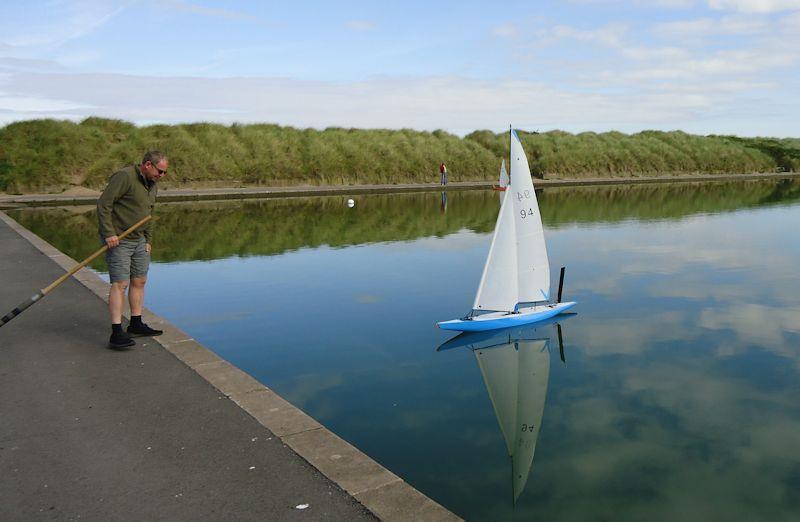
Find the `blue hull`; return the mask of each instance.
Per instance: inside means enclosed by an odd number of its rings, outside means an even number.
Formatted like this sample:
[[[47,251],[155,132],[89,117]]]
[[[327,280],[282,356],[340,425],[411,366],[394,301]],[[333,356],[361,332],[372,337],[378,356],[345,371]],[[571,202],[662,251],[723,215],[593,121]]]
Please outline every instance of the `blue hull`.
[[[478,316],[470,320],[455,320],[440,322],[436,324],[440,329],[466,332],[483,331],[513,327],[538,322],[553,317],[574,307],[578,303],[574,302],[567,302],[563,303],[559,303],[553,306],[544,307],[540,310],[526,313],[511,314],[507,314],[496,317],[482,319]]]

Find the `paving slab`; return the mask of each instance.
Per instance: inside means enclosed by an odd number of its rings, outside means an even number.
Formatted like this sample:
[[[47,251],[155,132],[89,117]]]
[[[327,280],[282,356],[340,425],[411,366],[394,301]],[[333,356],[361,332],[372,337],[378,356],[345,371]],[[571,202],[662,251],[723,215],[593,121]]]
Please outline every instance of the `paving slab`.
[[[310,430],[314,430],[322,427],[318,422],[272,391],[265,387],[244,394],[231,396],[232,400],[278,436],[283,438]]]
[[[301,454],[313,465],[335,481],[351,494],[356,495],[370,489],[375,489],[390,483],[400,481],[398,477],[378,464],[354,447],[325,428],[320,428],[283,437],[284,442],[296,451]]]
[[[417,520],[453,522],[461,519],[415,490],[408,487],[403,481],[395,481],[378,488],[370,489],[355,495],[357,499],[371,506],[371,510],[382,519],[395,520]]]

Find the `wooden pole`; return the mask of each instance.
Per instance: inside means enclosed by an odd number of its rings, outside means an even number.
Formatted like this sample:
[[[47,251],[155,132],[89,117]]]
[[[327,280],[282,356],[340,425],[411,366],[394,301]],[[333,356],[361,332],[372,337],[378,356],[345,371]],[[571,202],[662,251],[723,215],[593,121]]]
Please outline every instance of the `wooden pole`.
[[[23,311],[38,301],[74,274],[79,270],[87,265],[107,250],[109,246],[105,245],[66,273],[41,290],[29,299],[22,303],[6,315],[0,319],[0,328]],[[123,239],[135,230],[150,220],[153,216],[147,216],[130,227],[118,236],[121,241]]]

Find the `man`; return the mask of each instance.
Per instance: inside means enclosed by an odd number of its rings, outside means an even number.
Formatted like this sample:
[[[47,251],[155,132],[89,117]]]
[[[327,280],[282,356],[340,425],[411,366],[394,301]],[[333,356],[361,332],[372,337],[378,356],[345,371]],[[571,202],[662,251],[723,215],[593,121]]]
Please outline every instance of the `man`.
[[[448,175],[447,169],[445,163],[441,163],[440,168],[439,166],[440,174],[440,184],[443,186],[447,185],[447,181]]]
[[[111,284],[108,302],[112,326],[112,332],[109,342],[109,348],[123,350],[135,344],[131,336],[154,336],[163,333],[143,323],[141,317],[144,299],[144,293],[152,247],[152,220],[145,224],[120,241],[118,235],[143,218],[152,214],[157,194],[157,181],[167,173],[168,161],[165,155],[158,151],[150,151],[145,154],[140,165],[130,165],[111,175],[107,186],[97,202],[97,212],[101,239],[110,248],[105,252]],[[125,291],[129,288],[128,297],[131,313],[131,320],[126,332],[121,328]]]

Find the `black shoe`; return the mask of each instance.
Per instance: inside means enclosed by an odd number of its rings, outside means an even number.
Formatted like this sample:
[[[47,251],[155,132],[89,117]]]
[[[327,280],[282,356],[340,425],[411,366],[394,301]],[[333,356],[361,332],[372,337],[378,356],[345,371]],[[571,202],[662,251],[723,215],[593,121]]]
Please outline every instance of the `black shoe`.
[[[124,332],[116,332],[111,335],[108,346],[110,349],[122,351],[126,350],[135,345],[135,341],[131,337],[131,336]]]
[[[164,330],[159,330],[151,328],[144,323],[141,323],[137,325],[130,324],[127,329],[127,333],[133,336],[157,336],[162,334]]]

